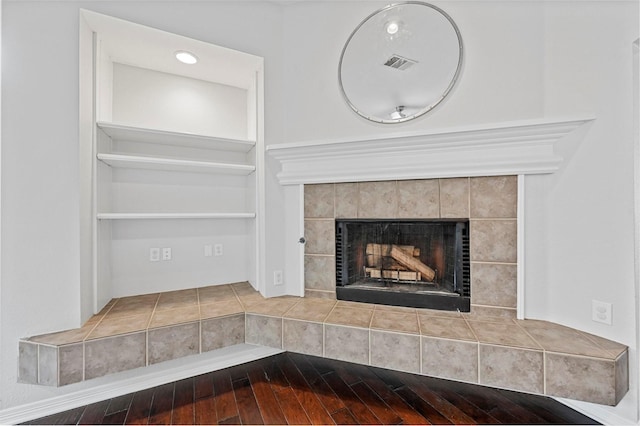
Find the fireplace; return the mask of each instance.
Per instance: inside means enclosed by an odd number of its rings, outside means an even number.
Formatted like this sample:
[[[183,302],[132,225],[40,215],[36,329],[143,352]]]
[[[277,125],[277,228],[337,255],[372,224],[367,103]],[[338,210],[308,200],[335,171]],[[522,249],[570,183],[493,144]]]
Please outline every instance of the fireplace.
[[[470,281],[469,224],[467,220],[338,219],[335,224],[336,286],[336,297],[343,300],[432,309],[470,311]]]

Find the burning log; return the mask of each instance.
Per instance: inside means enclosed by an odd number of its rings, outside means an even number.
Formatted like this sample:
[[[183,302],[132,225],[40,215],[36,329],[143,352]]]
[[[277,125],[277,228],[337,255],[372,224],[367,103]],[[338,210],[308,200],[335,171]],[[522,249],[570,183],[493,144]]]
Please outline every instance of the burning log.
[[[416,271],[421,273],[423,279],[427,281],[433,281],[435,277],[435,271],[425,264],[418,259],[412,256],[410,252],[409,253],[400,248],[401,246],[392,245],[390,252],[391,257],[401,264],[405,266],[411,270]]]

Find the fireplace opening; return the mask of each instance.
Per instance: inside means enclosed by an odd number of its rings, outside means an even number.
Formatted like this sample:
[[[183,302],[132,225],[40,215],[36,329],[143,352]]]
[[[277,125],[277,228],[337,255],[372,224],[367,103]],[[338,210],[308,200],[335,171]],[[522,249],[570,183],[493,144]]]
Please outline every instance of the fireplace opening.
[[[337,219],[336,224],[336,294],[338,299],[342,300],[431,309],[470,311],[470,269],[468,220],[411,220]]]

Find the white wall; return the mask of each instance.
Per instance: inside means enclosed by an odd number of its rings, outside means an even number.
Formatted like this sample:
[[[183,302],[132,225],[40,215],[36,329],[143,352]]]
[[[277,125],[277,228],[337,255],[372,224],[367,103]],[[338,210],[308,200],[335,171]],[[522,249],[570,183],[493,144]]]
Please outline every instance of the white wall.
[[[156,129],[176,131],[236,139],[248,139],[247,130],[247,90],[225,85],[213,83],[117,63],[113,63],[113,96],[112,119],[115,123]]]
[[[266,69],[265,90],[265,125],[268,142],[282,139],[282,122],[280,113],[282,86],[282,13],[280,7],[272,3],[224,1],[207,2],[17,1],[3,2],[2,49],[5,60],[2,65],[2,186],[2,246],[12,248],[2,252],[0,323],[0,410],[9,407],[89,387],[93,383],[82,383],[57,389],[16,383],[18,338],[80,326],[80,248],[79,219],[78,56],[79,8],[87,9],[264,57]]]

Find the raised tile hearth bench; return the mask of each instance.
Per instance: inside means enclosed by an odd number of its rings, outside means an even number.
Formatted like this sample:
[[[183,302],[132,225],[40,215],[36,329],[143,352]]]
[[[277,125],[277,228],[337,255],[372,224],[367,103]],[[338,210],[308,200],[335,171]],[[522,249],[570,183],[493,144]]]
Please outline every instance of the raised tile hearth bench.
[[[403,308],[314,298],[282,297],[265,299],[246,282],[226,285],[114,299],[81,328],[23,339],[19,343],[19,380],[24,383],[60,386],[242,343],[262,345],[290,351],[489,386],[610,405],[616,405],[628,390],[628,348],[618,343],[549,322],[473,316],[456,312]]]

